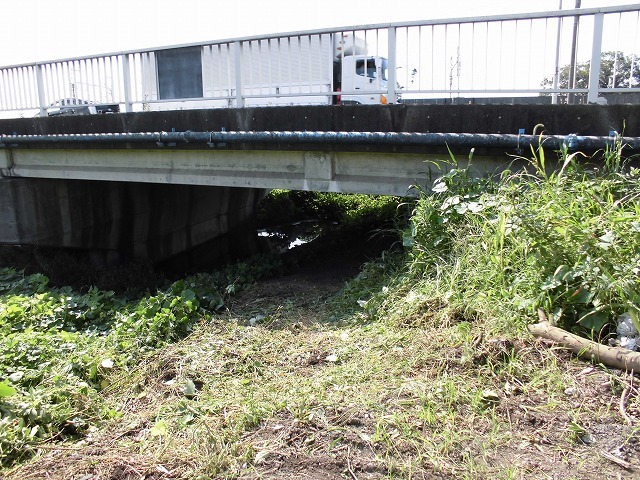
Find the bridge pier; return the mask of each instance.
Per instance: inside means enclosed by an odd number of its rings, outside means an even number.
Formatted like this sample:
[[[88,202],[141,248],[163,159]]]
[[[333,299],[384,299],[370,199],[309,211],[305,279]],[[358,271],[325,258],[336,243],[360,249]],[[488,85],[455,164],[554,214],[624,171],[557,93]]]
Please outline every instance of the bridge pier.
[[[248,220],[265,191],[260,189],[157,184],[130,182],[86,181],[58,179],[2,178],[0,185],[0,244],[14,244],[48,247],[60,247],[119,252],[158,263],[208,242],[240,226]]]

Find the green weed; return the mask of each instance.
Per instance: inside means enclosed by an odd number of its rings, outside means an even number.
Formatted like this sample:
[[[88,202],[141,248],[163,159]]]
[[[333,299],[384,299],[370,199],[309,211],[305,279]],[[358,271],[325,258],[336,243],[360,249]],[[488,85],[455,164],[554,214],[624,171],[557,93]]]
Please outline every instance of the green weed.
[[[540,307],[563,326],[594,335],[613,322],[618,314],[638,308],[638,171],[625,166],[618,149],[604,152],[598,169],[577,164],[578,156],[562,151],[555,171],[540,151],[535,151],[530,169],[477,180],[466,167],[450,169],[416,200],[410,227],[404,230],[405,253],[386,253],[381,260],[371,261],[333,298],[309,302],[309,293],[246,300],[240,312],[226,311],[228,296],[246,289],[266,275],[283,272],[282,262],[269,256],[216,272],[191,276],[140,298],[122,298],[97,289],[84,292],[49,288],[45,277],[0,270],[0,412],[0,457],[5,467],[25,462],[40,446],[91,435],[81,454],[57,455],[59,476],[109,478],[125,474],[123,464],[139,476],[170,475],[176,478],[255,478],[271,475],[292,461],[297,474],[317,461],[350,477],[422,478],[431,474],[449,478],[549,478],[557,473],[526,461],[560,452],[569,459],[586,459],[594,472],[594,457],[570,449],[584,447],[587,429],[602,418],[601,426],[613,424],[619,405],[601,393],[604,375],[598,370],[582,375],[583,365],[564,361],[554,349],[542,348],[519,334]],[[335,216],[333,201],[349,207],[355,219],[367,207],[365,198],[316,196],[314,209]],[[18,467],[10,478],[36,478],[51,470],[45,460]],[[371,208],[385,209],[387,200],[372,199]],[[636,409],[637,398],[628,398],[627,409]],[[92,457],[102,447],[106,453]]]
[[[557,169],[551,171],[542,149],[533,152],[533,171],[505,172],[498,180],[471,178],[467,168],[451,170],[433,183],[432,194],[423,193],[415,208],[410,230],[405,233],[405,243],[411,246],[411,270],[416,278],[427,278],[440,284],[449,300],[490,316],[499,316],[507,324],[523,325],[522,319],[533,319],[538,308],[547,312],[553,322],[572,330],[597,337],[606,333],[605,327],[614,324],[618,315],[628,312],[635,317],[640,309],[640,246],[638,242],[640,227],[640,170],[626,167],[621,155],[622,146],[618,145],[591,159],[589,166],[580,165],[576,154],[561,151]]]
[[[110,384],[108,378],[115,369],[131,369],[147,354],[187,336],[199,322],[209,319],[213,313],[220,311],[229,295],[244,290],[264,275],[273,274],[282,266],[278,260],[255,258],[249,262],[241,262],[211,274],[200,274],[175,282],[167,289],[136,299],[128,299],[92,287],[83,294],[68,287],[50,289],[47,277],[40,274],[26,275],[11,269],[0,269],[0,377],[4,390],[0,389],[0,410],[2,417],[0,428],[0,463],[6,466],[28,458],[40,442],[53,438],[64,439],[83,435],[94,423],[112,418],[112,411],[106,408],[97,400],[99,391]]]

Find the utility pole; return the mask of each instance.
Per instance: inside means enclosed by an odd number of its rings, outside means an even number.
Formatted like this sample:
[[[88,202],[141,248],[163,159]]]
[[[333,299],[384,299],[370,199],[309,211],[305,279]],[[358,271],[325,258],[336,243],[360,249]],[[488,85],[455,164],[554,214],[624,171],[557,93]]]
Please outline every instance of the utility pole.
[[[555,65],[555,70],[553,79],[553,83],[552,87],[554,90],[558,88],[560,72],[559,64],[560,54],[561,31],[563,19],[562,17],[558,17],[558,22],[556,40]],[[552,104],[558,104],[558,93],[553,92],[552,95]],[[559,5],[558,10],[562,10],[563,0],[559,0]]]

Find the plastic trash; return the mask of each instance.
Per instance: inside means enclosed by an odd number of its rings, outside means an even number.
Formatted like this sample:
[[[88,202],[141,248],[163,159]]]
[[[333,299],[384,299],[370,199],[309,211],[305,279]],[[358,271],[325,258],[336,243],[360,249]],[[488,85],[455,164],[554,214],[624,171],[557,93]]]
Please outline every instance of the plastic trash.
[[[617,336],[617,342],[621,347],[636,351],[640,342],[640,333],[633,322],[631,315],[626,312],[618,317],[616,330]]]

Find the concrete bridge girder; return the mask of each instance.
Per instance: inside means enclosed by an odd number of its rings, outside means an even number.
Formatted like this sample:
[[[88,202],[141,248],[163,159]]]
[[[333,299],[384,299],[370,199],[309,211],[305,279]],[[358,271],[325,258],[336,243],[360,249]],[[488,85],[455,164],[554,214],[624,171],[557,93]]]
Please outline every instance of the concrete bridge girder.
[[[419,185],[425,188],[448,167],[446,156],[434,154],[351,152],[290,151],[272,150],[180,150],[158,149],[154,150],[106,149],[50,149],[42,156],[42,150],[22,148],[16,149],[4,148],[4,175],[8,177],[46,178],[211,186],[271,189],[275,188],[332,192],[378,194],[398,196],[411,195],[410,186]],[[484,157],[473,165],[476,174],[485,176],[496,172],[505,162],[505,158]],[[442,164],[441,170],[436,165]]]

